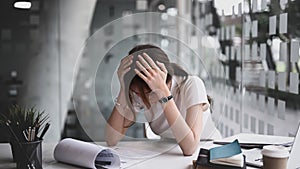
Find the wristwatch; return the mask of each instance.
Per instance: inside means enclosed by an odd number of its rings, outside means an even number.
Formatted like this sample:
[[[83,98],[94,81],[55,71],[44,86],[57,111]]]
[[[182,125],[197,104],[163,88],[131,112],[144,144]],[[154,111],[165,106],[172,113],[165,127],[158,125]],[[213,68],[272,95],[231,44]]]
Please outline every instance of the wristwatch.
[[[158,101],[161,103],[165,103],[172,99],[174,97],[171,95],[167,97],[163,97]]]

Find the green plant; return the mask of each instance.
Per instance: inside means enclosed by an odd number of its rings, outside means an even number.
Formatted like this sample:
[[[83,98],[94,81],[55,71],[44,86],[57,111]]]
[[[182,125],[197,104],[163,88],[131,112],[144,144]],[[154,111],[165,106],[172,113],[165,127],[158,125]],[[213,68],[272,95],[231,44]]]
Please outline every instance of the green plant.
[[[8,112],[2,115],[1,120],[0,122],[10,126],[12,130],[15,134],[21,143],[27,141],[26,136],[23,136],[28,134],[28,129],[30,128],[35,129],[34,133],[35,137],[36,140],[41,128],[47,123],[49,119],[49,115],[44,112],[46,111],[41,111],[37,109],[34,107],[29,108],[20,106],[18,105],[13,105],[9,110]],[[16,139],[13,136],[12,139]]]

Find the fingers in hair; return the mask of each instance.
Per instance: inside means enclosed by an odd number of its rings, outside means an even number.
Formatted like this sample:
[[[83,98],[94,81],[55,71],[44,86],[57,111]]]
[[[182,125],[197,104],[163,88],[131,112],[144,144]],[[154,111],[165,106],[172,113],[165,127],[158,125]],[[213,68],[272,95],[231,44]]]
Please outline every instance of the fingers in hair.
[[[147,69],[151,69],[152,68],[141,55],[138,55],[139,62]]]
[[[156,61],[157,64],[164,73],[168,73],[168,72],[164,64],[158,61]]]
[[[135,68],[134,70],[136,74],[146,82],[147,81],[147,77],[142,73],[141,74],[141,70],[140,72],[139,70]]]
[[[160,69],[158,67],[151,58],[148,54],[144,53],[143,52],[143,56],[148,63],[150,64],[153,69]]]
[[[150,74],[146,68],[138,61],[136,61],[136,64],[139,69],[147,76],[150,76]]]

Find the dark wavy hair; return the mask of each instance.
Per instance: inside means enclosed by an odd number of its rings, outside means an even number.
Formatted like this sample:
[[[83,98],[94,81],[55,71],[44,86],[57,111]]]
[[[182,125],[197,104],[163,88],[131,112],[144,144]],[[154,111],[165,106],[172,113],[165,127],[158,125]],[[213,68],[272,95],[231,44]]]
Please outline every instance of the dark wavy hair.
[[[133,85],[138,86],[139,93],[141,93],[141,97],[146,106],[149,106],[150,104],[145,92],[143,91],[149,91],[151,90],[144,80],[139,77],[134,71],[135,67],[136,68],[138,69],[135,63],[138,59],[137,55],[142,55],[143,53],[147,53],[152,59],[154,62],[158,61],[164,64],[168,72],[167,77],[166,83],[171,82],[172,78],[174,75],[183,77],[185,82],[188,76],[188,73],[181,67],[175,63],[171,63],[166,53],[160,48],[156,46],[149,44],[145,44],[141,45],[138,45],[131,49],[128,54],[134,56],[133,59],[133,63],[129,72],[126,73],[124,77],[125,84],[125,88],[127,104],[129,105],[129,107],[133,113],[134,119],[132,123],[125,127],[129,127],[133,125],[136,117],[132,105],[132,97],[130,93],[130,89]]]

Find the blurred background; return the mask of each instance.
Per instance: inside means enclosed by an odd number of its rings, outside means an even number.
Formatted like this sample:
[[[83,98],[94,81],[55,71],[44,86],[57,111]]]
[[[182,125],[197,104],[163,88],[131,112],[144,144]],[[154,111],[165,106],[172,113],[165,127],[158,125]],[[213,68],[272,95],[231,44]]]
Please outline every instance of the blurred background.
[[[197,75],[204,80],[209,95],[213,98],[212,111],[213,120],[224,137],[244,132],[272,135],[294,136],[300,120],[299,72],[300,62],[299,58],[300,24],[300,0],[236,0],[232,1],[216,0],[32,0],[24,1],[21,7],[16,5],[17,0],[0,0],[0,7],[0,113],[6,112],[14,104],[37,107],[49,113],[51,120],[50,130],[45,137],[45,141],[56,141],[66,137],[71,137],[83,140],[104,141],[105,119],[109,116],[113,106],[113,100],[118,90],[117,80],[115,74],[120,59],[125,56],[134,45],[144,43],[151,43],[161,47],[168,53],[172,61],[181,64],[192,74]],[[127,135],[136,138],[145,137],[144,124],[138,123],[130,128]],[[4,126],[0,126],[0,142],[8,142],[8,132]],[[150,15],[144,15],[143,12],[155,12]],[[90,97],[91,90],[96,100]]]

